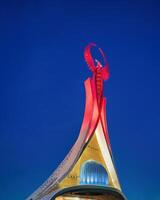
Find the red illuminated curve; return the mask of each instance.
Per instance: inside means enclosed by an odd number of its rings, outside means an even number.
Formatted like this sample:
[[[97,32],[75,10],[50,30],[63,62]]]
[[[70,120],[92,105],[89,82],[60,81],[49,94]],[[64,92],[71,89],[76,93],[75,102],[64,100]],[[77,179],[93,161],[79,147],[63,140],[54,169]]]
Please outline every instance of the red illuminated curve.
[[[104,61],[104,66],[98,61],[95,59],[93,57],[91,53],[91,49],[92,47],[96,47],[98,46],[94,43],[90,43],[89,46],[88,44],[84,51],[84,57],[87,64],[89,68],[94,74],[98,72],[96,71],[101,71],[101,78],[102,76],[103,80],[107,80],[109,77],[109,66],[106,58],[101,48],[98,48],[99,51],[102,56],[102,57]],[[97,65],[95,65],[95,62],[97,62]]]

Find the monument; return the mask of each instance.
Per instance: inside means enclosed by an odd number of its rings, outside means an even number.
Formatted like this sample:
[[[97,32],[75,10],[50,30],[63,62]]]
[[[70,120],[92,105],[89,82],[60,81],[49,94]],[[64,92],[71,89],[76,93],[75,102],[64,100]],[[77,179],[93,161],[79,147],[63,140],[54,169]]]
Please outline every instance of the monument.
[[[98,49],[104,61],[103,65],[98,60],[94,59],[91,53],[91,48],[97,48],[96,44],[92,43],[85,48],[84,55],[85,60],[89,68],[93,74],[93,76],[85,81],[86,100],[84,116],[79,136],[74,145],[66,157],[59,166],[43,184],[32,194],[26,200],[126,200],[125,196],[123,195],[114,165],[111,147],[108,132],[106,116],[106,99],[103,94],[103,84],[109,77],[108,65],[103,51],[99,48]]]

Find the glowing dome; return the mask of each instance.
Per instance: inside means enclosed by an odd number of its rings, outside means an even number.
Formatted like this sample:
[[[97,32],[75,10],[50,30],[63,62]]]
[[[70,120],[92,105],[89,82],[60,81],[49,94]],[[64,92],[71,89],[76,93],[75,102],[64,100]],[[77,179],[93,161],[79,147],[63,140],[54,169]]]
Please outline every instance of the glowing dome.
[[[104,167],[99,163],[92,160],[90,160],[86,161],[81,167],[80,174],[80,184],[83,185],[98,185],[107,186],[108,184],[108,175]]]

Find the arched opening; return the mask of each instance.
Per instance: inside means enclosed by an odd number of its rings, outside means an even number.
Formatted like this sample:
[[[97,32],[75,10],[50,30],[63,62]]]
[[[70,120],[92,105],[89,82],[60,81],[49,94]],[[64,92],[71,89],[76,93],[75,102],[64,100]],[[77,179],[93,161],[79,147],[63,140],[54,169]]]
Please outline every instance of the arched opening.
[[[96,185],[107,186],[108,184],[108,175],[106,169],[99,163],[93,160],[89,160],[85,162],[84,162],[82,166],[81,165],[80,174],[80,185]]]

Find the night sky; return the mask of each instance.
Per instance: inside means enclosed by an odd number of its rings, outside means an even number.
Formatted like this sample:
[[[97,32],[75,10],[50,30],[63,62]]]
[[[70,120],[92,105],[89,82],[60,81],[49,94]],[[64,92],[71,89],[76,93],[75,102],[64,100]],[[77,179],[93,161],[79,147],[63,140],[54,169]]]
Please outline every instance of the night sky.
[[[47,178],[63,159],[74,143],[79,133],[83,116],[85,101],[84,80],[91,75],[84,61],[83,55],[84,47],[91,42],[97,43],[103,50],[107,56],[110,66],[111,77],[105,84],[105,94],[107,98],[107,114],[110,138],[117,171],[123,191],[129,200],[160,200],[160,88],[160,2],[153,0],[136,0],[132,1],[110,0],[85,0],[77,1],[69,0],[64,1],[60,0],[32,1],[27,0],[11,1],[4,0],[0,4],[0,200],[23,200],[39,186]]]

